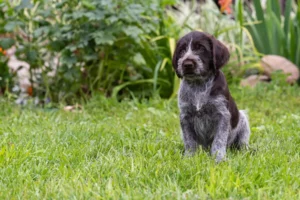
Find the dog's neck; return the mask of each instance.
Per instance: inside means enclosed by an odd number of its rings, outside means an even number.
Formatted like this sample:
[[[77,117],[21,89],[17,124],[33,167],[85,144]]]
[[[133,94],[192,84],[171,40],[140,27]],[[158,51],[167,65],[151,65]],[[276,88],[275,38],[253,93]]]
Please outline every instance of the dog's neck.
[[[207,76],[203,77],[197,77],[185,78],[185,76],[182,80],[185,84],[191,87],[200,87],[205,85],[209,82],[213,81],[218,75],[218,73],[214,74],[211,74]]]
[[[197,77],[185,78],[185,77],[181,80],[184,82],[188,85],[192,86],[195,85],[202,85],[206,83],[208,79],[206,78],[204,78],[200,77],[202,78]]]
[[[183,79],[181,83],[181,86],[180,92],[182,94],[185,96],[186,95],[190,95],[194,96],[195,94],[197,97],[198,93],[204,93],[202,92],[209,94],[213,85],[214,79],[214,77],[210,77],[210,78],[203,80],[195,80],[191,81],[189,80]],[[181,90],[182,88],[186,88],[183,90]]]

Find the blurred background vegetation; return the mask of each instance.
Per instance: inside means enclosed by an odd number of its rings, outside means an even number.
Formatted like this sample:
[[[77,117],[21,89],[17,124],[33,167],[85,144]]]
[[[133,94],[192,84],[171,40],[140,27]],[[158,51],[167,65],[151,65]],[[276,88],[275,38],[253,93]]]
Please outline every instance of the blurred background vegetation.
[[[13,54],[16,58],[29,64],[28,72],[30,84],[26,86],[25,93],[41,102],[61,102],[72,103],[83,100],[87,100],[91,95],[100,94],[118,99],[129,98],[147,98],[152,97],[173,98],[177,92],[179,81],[176,77],[171,64],[172,55],[177,39],[184,34],[192,30],[201,30],[212,34],[226,44],[231,52],[231,58],[227,66],[223,69],[230,84],[239,84],[240,80],[249,74],[260,73],[261,69],[260,60],[263,55],[272,54],[284,56],[296,65],[300,67],[300,3],[293,0],[285,0],[283,8],[281,0],[228,1],[224,0],[219,1],[147,0],[84,0],[80,1],[64,0],[0,0],[0,94],[13,99],[18,99],[23,91],[16,73],[26,67],[22,65],[12,71],[8,64]],[[9,53],[11,48],[15,49],[13,53]]]

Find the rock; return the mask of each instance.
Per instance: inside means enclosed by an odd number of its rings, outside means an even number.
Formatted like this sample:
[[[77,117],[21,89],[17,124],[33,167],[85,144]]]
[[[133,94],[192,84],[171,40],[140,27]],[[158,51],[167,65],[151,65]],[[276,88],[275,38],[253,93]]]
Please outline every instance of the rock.
[[[7,64],[10,69],[13,72],[11,73],[16,73],[19,84],[19,86],[21,90],[21,92],[27,93],[28,89],[31,87],[30,76],[29,68],[30,68],[29,64],[23,61],[18,60],[15,55],[11,55],[13,56],[10,56]]]
[[[15,54],[17,50],[15,46],[12,47],[6,51],[6,55],[8,58],[8,62],[7,64],[11,72],[16,74],[18,82],[18,89],[19,87],[21,93],[27,94],[32,97],[32,90],[36,85],[31,86],[33,85],[32,84],[30,80],[30,67],[29,63],[26,62],[18,59]],[[51,65],[53,70],[47,73],[48,77],[54,77],[56,74],[56,70],[58,66],[59,62],[59,58],[60,57],[56,56],[49,60],[50,61],[44,63],[43,67],[42,67],[38,69],[32,70],[33,75],[32,79],[34,83],[37,81],[37,75],[41,74],[42,70],[50,66],[50,62],[51,63],[53,64]]]
[[[82,108],[82,106],[77,104],[75,105],[69,105],[64,107],[64,111],[71,112],[81,112]]]
[[[292,84],[296,82],[299,78],[299,70],[297,66],[285,58],[277,55],[265,55],[261,60],[261,64],[264,70],[264,74],[265,74],[269,77],[271,77],[272,72],[279,70],[282,70],[283,73],[289,75],[286,81],[290,84]]]
[[[254,87],[260,82],[265,82],[269,80],[269,77],[265,75],[252,75],[248,77],[247,78],[242,80],[240,84],[240,85],[244,87],[248,86],[253,88]]]

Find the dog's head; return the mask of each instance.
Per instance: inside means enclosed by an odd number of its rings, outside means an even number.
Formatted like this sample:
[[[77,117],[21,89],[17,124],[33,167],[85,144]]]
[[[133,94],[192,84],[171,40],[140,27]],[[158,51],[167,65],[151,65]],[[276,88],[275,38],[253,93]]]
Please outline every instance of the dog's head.
[[[214,75],[220,68],[226,64],[230,56],[228,49],[219,41],[212,36],[206,33],[194,31],[187,34],[180,39],[177,43],[175,51],[173,57],[173,66],[178,77],[188,79],[205,79],[209,77]]]

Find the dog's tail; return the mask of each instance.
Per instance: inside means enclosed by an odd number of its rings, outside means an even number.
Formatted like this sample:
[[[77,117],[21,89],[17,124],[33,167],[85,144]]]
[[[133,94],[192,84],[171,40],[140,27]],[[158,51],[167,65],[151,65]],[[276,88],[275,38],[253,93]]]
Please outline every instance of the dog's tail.
[[[240,118],[239,120],[243,121],[242,124],[244,124],[244,129],[245,127],[248,133],[249,131],[249,136],[250,134],[250,124],[248,115],[248,111],[244,110],[240,110],[239,112],[240,114]]]
[[[249,119],[248,111],[246,110],[239,110],[240,114],[244,116],[248,119]]]
[[[249,131],[250,133],[250,125],[248,111],[246,110],[239,110],[240,116],[240,120],[243,120],[245,124],[245,125]]]

